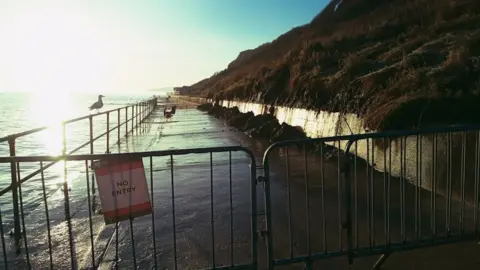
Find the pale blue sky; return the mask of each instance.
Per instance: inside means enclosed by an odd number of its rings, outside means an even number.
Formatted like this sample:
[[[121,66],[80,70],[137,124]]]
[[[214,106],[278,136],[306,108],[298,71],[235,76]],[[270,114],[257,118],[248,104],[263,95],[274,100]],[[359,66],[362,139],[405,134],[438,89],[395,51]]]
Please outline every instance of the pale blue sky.
[[[0,91],[93,91],[132,91],[170,86],[189,85],[225,68],[242,50],[254,48],[261,44],[272,40],[293,27],[307,23],[327,4],[328,0],[135,0],[86,0],[52,1],[0,0],[0,35],[2,39],[0,46]]]

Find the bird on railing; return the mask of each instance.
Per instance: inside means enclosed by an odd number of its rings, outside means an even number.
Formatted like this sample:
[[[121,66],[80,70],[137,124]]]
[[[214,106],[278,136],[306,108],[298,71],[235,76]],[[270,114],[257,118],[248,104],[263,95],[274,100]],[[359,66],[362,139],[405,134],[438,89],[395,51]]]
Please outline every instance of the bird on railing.
[[[103,107],[103,103],[102,98],[106,96],[100,95],[98,97],[98,101],[92,104],[89,108],[91,110],[96,109],[98,113],[98,111],[99,109]]]

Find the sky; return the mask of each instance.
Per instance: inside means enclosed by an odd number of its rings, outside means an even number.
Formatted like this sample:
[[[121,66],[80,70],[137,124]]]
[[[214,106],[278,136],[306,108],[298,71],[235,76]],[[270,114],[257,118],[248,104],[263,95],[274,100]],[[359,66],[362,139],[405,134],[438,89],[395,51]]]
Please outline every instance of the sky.
[[[295,27],[309,22],[327,4],[328,0],[132,0],[49,0],[0,0],[0,91],[32,91],[55,92],[62,91],[99,92],[121,92],[187,85],[192,84],[224,69],[241,51],[254,48],[277,37]]]

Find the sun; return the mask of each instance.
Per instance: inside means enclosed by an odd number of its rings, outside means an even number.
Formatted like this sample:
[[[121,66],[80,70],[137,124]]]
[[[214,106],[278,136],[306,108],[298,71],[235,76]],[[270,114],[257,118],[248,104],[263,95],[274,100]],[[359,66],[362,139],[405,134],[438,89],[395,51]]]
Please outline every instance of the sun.
[[[14,71],[17,88],[22,91],[34,91],[44,93],[56,93],[67,90],[87,91],[93,87],[101,85],[102,76],[105,69],[105,64],[108,60],[108,49],[104,45],[105,37],[98,32],[93,24],[84,16],[80,16],[71,10],[67,13],[59,9],[51,9],[35,6],[30,9],[26,9],[16,16],[15,22],[14,51]]]

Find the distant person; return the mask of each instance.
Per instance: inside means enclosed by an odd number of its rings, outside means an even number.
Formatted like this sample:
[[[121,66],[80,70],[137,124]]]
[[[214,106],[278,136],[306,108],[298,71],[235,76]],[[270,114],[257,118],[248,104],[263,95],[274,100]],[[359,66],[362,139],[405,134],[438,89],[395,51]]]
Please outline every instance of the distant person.
[[[170,111],[169,109],[168,111],[166,106],[164,109],[164,116],[167,120],[171,120],[169,119],[173,116],[171,108]]]

